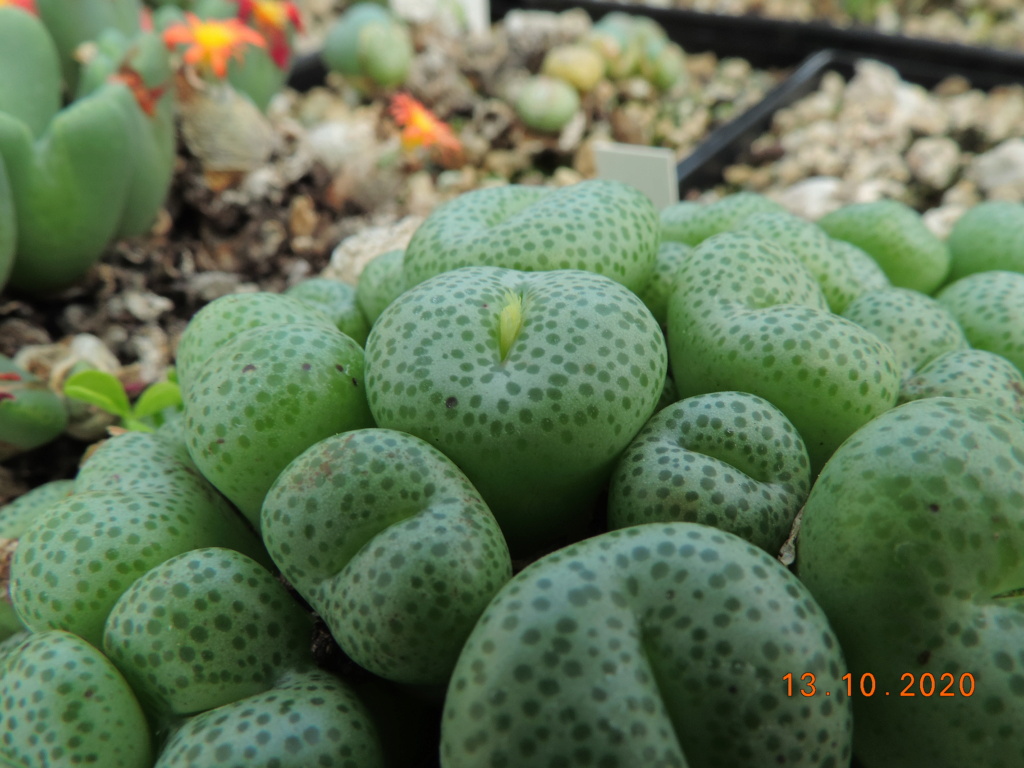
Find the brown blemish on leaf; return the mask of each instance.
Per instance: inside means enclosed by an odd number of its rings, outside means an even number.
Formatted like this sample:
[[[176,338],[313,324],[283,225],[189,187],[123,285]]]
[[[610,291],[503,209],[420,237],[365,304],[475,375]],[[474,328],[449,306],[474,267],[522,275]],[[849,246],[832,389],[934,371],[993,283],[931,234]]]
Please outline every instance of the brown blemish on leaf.
[[[256,370],[256,366],[253,364],[247,364],[242,370],[243,373],[254,371]]]
[[[18,545],[18,539],[12,539],[0,538],[0,602],[11,603],[9,591],[11,562]]]

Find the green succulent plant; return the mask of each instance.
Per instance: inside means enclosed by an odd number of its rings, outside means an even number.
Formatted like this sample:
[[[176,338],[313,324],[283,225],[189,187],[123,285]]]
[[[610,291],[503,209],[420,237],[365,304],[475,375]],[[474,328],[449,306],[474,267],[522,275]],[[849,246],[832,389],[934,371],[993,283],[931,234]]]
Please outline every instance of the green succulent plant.
[[[669,307],[668,340],[673,376],[681,397],[728,390],[745,391],[763,397],[783,412],[803,438],[815,474],[841,442],[874,417],[895,405],[901,379],[894,352],[871,332],[828,311],[824,295],[813,276],[792,252],[742,233],[724,233],[705,240],[683,263]]]
[[[368,402],[379,426],[415,434],[438,448],[466,473],[496,516],[515,553],[570,537],[587,521],[615,460],[651,415],[661,394],[666,370],[664,338],[655,319],[637,296],[607,277],[577,270],[526,273],[492,267],[469,267],[440,274],[404,293],[384,311],[371,331],[366,348]]]
[[[101,641],[104,622],[117,599],[140,575],[177,554],[201,547],[214,546],[232,547],[259,557],[262,549],[258,539],[233,511],[214,508],[197,488],[184,486],[175,490],[149,491],[144,489],[81,491],[48,507],[21,537],[11,563],[10,598],[20,618],[31,630],[63,629],[75,633],[97,647]]]
[[[845,309],[842,315],[878,336],[894,351],[903,376],[907,376],[943,353],[955,350],[966,350],[969,346],[968,341],[954,316],[933,298],[914,290],[903,288],[891,287],[864,293]]]
[[[386,8],[370,2],[357,2],[350,6],[341,14],[328,31],[322,55],[327,67],[348,77],[356,84],[368,89],[371,85],[390,87],[401,85],[407,78],[413,54],[412,42],[407,27]]]
[[[9,589],[10,561],[20,538],[35,520],[50,506],[70,494],[75,483],[71,480],[53,480],[33,489],[0,508],[0,641],[26,629],[18,617],[10,598]]]
[[[137,108],[128,111],[133,143],[127,151],[131,153],[133,167],[128,184],[128,193],[123,214],[116,232],[117,237],[138,237],[148,232],[165,200],[173,177],[176,158],[176,140],[174,116],[174,93],[168,52],[161,38],[155,33],[140,33],[130,37],[115,29],[108,29],[95,39],[87,62],[82,67],[76,98],[82,98],[102,87],[111,78],[120,78],[129,83],[136,97]]]
[[[611,478],[608,503],[608,526],[612,529],[657,522],[696,522],[730,532],[775,555],[791,532],[792,524],[811,487],[810,466],[803,441],[787,418],[776,408],[760,397],[741,392],[720,392],[688,398],[667,406],[650,419],[621,457]]]
[[[949,278],[952,282],[973,273],[995,270],[1024,272],[1024,205],[1018,202],[989,200],[972,207],[958,219],[949,235],[947,242],[951,255],[951,268]]]
[[[538,75],[530,78],[523,84],[515,102],[516,112],[525,125],[534,130],[546,133],[558,133],[568,124],[580,107],[580,98],[575,88],[565,80],[545,75]]]
[[[840,313],[863,291],[850,267],[833,245],[835,241],[828,237],[822,229],[814,224],[791,214],[764,212],[745,217],[732,231],[748,234],[791,251],[812,274],[821,287],[829,307],[833,312]]]
[[[318,309],[290,297],[264,292],[225,295],[207,304],[191,318],[179,342],[176,353],[176,369],[183,397],[187,399],[189,386],[194,376],[194,369],[215,353],[223,344],[242,332],[253,328],[288,323],[314,323],[330,329],[337,329],[330,318]]]
[[[406,287],[411,287],[435,275],[464,266],[491,266],[526,271],[577,269],[600,273],[636,292],[645,288],[653,272],[659,243],[657,213],[649,199],[636,189],[623,183],[605,180],[592,180],[556,190],[517,185],[477,190],[459,197],[437,208],[414,233],[403,258]]]
[[[11,285],[30,293],[49,293],[67,287],[85,272],[114,237],[142,235],[149,229],[166,195],[173,171],[175,148],[172,95],[167,51],[157,36],[138,32],[139,5],[133,0],[44,0],[38,3],[40,18],[14,8],[0,8],[0,161],[8,178],[0,180],[0,286],[10,270]],[[72,49],[87,39],[90,44],[69,69]],[[62,109],[63,84],[76,99]]]
[[[873,202],[847,205],[822,217],[817,223],[831,237],[852,243],[867,252],[881,267],[894,286],[911,289],[930,294],[946,280],[950,270],[950,253],[947,245],[927,228],[920,214],[905,204],[894,200],[880,200]]]
[[[131,156],[123,150],[136,142],[134,117],[139,107],[127,85],[110,82],[64,109],[54,117],[43,134],[36,139],[26,125],[10,115],[0,113],[0,153],[6,165],[16,214],[17,246],[10,282],[15,288],[34,293],[48,293],[69,286],[89,268],[118,230],[125,213],[132,170]]]
[[[593,27],[585,42],[596,50],[605,58],[607,75],[615,80],[629,77],[637,71],[642,53],[640,40],[634,34],[633,16],[620,12],[613,12],[604,16]]]
[[[61,107],[61,74],[58,51],[45,26],[34,16],[17,7],[0,7],[0,70],[4,75],[0,80],[0,113],[5,113],[25,124],[34,136],[40,136]]]
[[[577,43],[575,44],[563,44],[552,47],[545,55],[541,68],[541,74],[567,82],[581,93],[589,93],[605,75],[605,61],[595,48],[585,44]]]
[[[0,354],[0,461],[46,444],[58,437],[67,426],[67,409],[63,400],[42,381],[13,363],[10,358]]]
[[[683,243],[667,241],[660,244],[656,256],[654,272],[644,288],[638,292],[638,296],[642,299],[655,318],[664,327],[667,323],[668,305],[675,286],[676,276],[681,265],[692,249]]]
[[[979,399],[1006,410],[1024,421],[1024,374],[1005,358],[995,353],[977,349],[964,349],[946,352],[934,358],[916,370],[914,375],[902,381],[899,399],[901,403],[932,397],[963,397]]]
[[[398,249],[379,254],[366,265],[361,274],[356,289],[356,301],[371,327],[386,307],[405,290],[405,278],[403,269],[404,249]]]
[[[838,768],[850,764],[851,704],[841,677],[847,672],[841,649],[823,613],[803,585],[771,556],[733,535],[691,523],[638,525],[591,538],[544,557],[513,578],[494,599],[467,640],[448,689],[442,724],[442,768],[511,765],[701,766],[731,768],[776,765]],[[825,697],[787,696],[785,675],[814,674]]]
[[[129,37],[133,37],[140,32],[141,5],[139,0],[35,0],[39,15],[56,45],[64,80],[72,91],[77,87],[79,65],[74,55],[80,44],[95,40],[108,30],[115,30]]]
[[[248,328],[226,341],[190,375],[193,380],[185,395],[185,425],[190,456],[203,475],[258,527],[263,498],[278,474],[295,458],[315,442],[342,431],[374,426],[365,393],[363,348],[327,320],[310,323],[284,323]]]
[[[310,447],[281,473],[264,500],[261,529],[270,553],[289,581],[325,621],[342,648],[356,662],[380,676],[403,683],[444,687],[470,629],[498,589],[511,577],[511,560],[501,530],[477,490],[451,461],[427,443],[408,434],[382,429],[365,429],[334,435]]]
[[[1024,761],[1024,749],[1016,729],[1024,711],[1022,664],[1019,639],[1024,629],[1024,607],[1019,590],[1024,579],[1024,424],[1004,410],[973,399],[936,397],[907,403],[880,416],[853,435],[824,468],[805,505],[797,559],[800,576],[827,615],[847,658],[854,682],[868,675],[876,687],[874,695],[854,695],[854,750],[865,764],[882,768],[951,768],[976,759],[978,744],[984,744],[984,764],[990,768],[1010,768]]]
[[[123,383],[114,375],[101,371],[88,369],[74,373],[65,380],[64,393],[67,398],[95,406],[108,413],[119,417],[122,428],[140,431],[152,431],[162,425],[168,413],[182,408],[182,400],[179,386],[175,381],[167,380],[152,383],[144,389],[134,404],[130,403]]]
[[[100,765],[112,768],[150,768],[155,756],[149,725],[129,685],[105,656],[81,638],[63,631],[45,631],[24,636],[0,651],[0,763],[11,766],[63,766]]]
[[[104,441],[92,450],[83,462],[74,481],[75,491],[79,493],[97,491],[141,492],[161,495],[187,495],[200,514],[229,519],[238,515],[224,497],[202,476],[189,457],[183,436],[172,438],[165,433],[133,432],[116,435]],[[257,548],[249,549],[250,555],[262,551]],[[266,566],[269,561],[265,556],[260,559]]]
[[[383,750],[377,735],[376,727],[365,707],[349,686],[324,671],[305,671],[286,675],[275,688],[190,718],[170,737],[153,768],[249,768],[254,765],[282,768],[384,768]]]
[[[686,55],[684,50],[674,42],[666,41],[659,41],[652,45],[648,45],[646,58],[640,62],[640,73],[657,88],[662,91],[667,91],[686,83],[688,79]]]
[[[359,344],[364,345],[370,329],[370,324],[357,303],[355,287],[342,281],[326,278],[313,278],[298,283],[287,290],[285,294],[320,309],[332,319],[336,327]]]
[[[111,608],[102,636],[103,650],[129,682],[144,706],[164,720],[200,713],[272,689],[283,676],[311,667],[310,644],[312,620],[274,576],[258,563],[237,551],[221,548],[199,548],[173,557],[149,570],[126,589]]]
[[[3,160],[0,157],[0,292],[6,284],[13,266],[16,250],[16,216],[12,192]]]
[[[852,244],[842,240],[831,239],[832,250],[836,253],[840,261],[846,264],[847,271],[851,274],[855,282],[857,295],[870,290],[890,287],[891,283],[885,273],[876,261],[862,249]],[[837,307],[834,311],[842,311],[842,309]]]
[[[659,217],[661,240],[683,243],[694,247],[711,236],[736,229],[747,219],[761,213],[786,214],[784,207],[757,193],[739,192],[708,204],[702,204],[690,201],[682,201],[664,208]]]
[[[935,298],[955,317],[971,346],[998,354],[1006,358],[1024,374],[1024,311],[1024,273],[1004,271],[988,271],[971,274],[945,287]]]
[[[664,28],[650,17],[620,12],[607,13],[595,24],[583,44],[599,53],[604,60],[608,76],[616,80],[636,76],[643,77],[661,90],[667,90],[685,81],[687,76],[685,51],[676,44],[670,41]]]

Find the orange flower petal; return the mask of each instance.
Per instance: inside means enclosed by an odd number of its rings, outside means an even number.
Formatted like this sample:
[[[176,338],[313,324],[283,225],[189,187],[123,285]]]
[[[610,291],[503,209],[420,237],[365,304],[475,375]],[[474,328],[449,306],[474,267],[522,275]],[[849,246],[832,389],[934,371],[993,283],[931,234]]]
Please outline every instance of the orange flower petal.
[[[258,32],[246,26],[237,19],[221,20],[202,20],[189,12],[186,16],[186,23],[172,26],[164,32],[165,43],[170,47],[185,44],[189,45],[184,54],[184,62],[206,68],[216,76],[222,78],[226,76],[228,60],[233,56],[242,59],[246,44],[266,48],[266,41]]]
[[[166,28],[163,33],[163,39],[166,45],[170,48],[186,43],[193,42],[195,38],[191,29],[183,23]]]

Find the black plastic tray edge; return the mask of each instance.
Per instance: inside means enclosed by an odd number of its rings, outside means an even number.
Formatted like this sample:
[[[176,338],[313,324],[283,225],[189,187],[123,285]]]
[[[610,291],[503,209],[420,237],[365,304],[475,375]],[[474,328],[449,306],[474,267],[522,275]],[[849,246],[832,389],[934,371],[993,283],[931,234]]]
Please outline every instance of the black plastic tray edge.
[[[886,34],[861,27],[842,28],[821,22],[802,22],[753,16],[737,16],[591,0],[491,0],[492,19],[497,20],[512,10],[565,10],[582,7],[595,20],[613,11],[646,15],[661,24],[672,39],[691,52],[713,51],[719,56],[739,56],[759,67],[792,67],[817,52],[826,49],[851,52],[886,63],[905,62],[912,67],[914,81],[931,86],[951,75],[958,74],[968,78],[976,88],[989,88],[1002,83],[1024,79],[1024,54],[998,49]]]
[[[817,90],[824,73],[832,69],[852,70],[856,57],[830,49],[812,54],[786,79],[766,94],[762,100],[737,117],[711,132],[697,148],[677,165],[677,175],[680,199],[684,199],[688,191],[705,189],[721,182],[723,169],[738,157],[740,152],[768,129],[776,111]]]

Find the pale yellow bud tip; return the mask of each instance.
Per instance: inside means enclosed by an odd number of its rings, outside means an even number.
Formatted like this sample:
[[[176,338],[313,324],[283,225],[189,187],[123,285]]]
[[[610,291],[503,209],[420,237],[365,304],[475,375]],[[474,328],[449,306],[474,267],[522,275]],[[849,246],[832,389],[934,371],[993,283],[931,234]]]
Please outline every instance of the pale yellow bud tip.
[[[522,296],[507,290],[504,297],[504,305],[499,317],[499,338],[500,360],[505,360],[511,347],[521,330],[523,322],[523,301]]]

